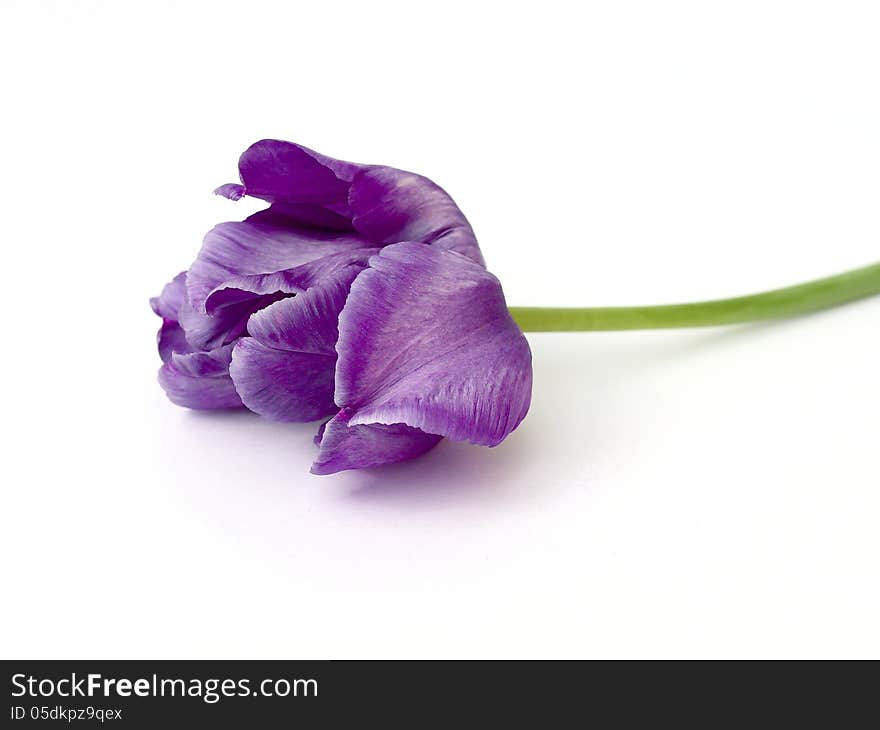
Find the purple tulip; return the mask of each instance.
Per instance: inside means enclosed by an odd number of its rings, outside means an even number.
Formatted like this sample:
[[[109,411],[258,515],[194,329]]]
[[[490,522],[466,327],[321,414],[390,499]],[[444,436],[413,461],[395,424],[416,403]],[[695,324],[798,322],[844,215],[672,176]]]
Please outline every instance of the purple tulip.
[[[444,437],[489,446],[497,445],[518,425],[528,410],[531,390],[531,354],[526,340],[508,313],[499,281],[486,270],[472,228],[450,197],[427,178],[388,167],[360,165],[335,160],[288,142],[265,140],[252,145],[239,160],[241,184],[226,184],[215,192],[236,201],[247,194],[268,201],[271,206],[241,222],[220,224],[206,235],[201,252],[187,272],[176,277],[151,304],[163,321],[159,334],[160,382],[173,402],[191,408],[246,407],[272,420],[306,422],[330,418],[319,431],[320,452],[311,471],[322,474],[406,460],[426,452]]]

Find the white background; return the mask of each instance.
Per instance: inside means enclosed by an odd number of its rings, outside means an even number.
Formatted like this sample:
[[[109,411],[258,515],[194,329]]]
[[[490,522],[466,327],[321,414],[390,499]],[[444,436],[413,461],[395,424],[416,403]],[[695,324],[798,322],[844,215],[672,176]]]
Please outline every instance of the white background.
[[[559,2],[521,3],[4,2],[0,13],[3,356],[3,479],[0,521],[0,655],[12,657],[876,657],[880,654],[879,299],[791,322],[693,332],[531,335],[536,381],[531,412],[519,430],[494,451],[446,442],[422,460],[395,467],[321,478],[308,475],[314,426],[269,424],[250,414],[194,414],[171,405],[155,382],[157,321],[146,300],[194,258],[205,230],[258,208],[211,197],[213,187],[236,179],[237,156],[262,136],[292,139],[336,157],[418,170],[446,187],[468,215],[511,304],[603,305],[657,303],[742,294],[829,274],[880,259],[880,8],[873,2]]]

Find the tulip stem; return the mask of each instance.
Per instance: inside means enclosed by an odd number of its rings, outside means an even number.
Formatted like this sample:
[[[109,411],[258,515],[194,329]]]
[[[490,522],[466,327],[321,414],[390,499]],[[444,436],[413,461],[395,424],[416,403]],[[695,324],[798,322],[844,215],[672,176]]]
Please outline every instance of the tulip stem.
[[[801,315],[843,304],[880,293],[880,262],[858,269],[794,286],[736,298],[690,303],[653,306],[574,308],[510,307],[511,314],[522,330],[529,332],[554,331],[603,331],[703,327],[736,324]]]

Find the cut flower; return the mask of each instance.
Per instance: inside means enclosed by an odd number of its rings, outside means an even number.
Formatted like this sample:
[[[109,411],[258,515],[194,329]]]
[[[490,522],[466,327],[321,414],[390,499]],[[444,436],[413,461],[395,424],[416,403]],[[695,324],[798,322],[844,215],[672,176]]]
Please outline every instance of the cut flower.
[[[222,223],[207,234],[198,257],[185,274],[178,275],[151,304],[163,321],[159,334],[160,382],[173,402],[192,408],[246,407],[271,420],[306,422],[330,418],[319,432],[320,451],[311,471],[324,474],[405,460],[426,452],[444,437],[492,447],[501,442],[520,422],[528,411],[531,389],[531,356],[527,341],[508,313],[499,281],[487,271],[472,228],[450,197],[426,177],[388,167],[341,162],[291,143],[265,139],[246,150],[239,163],[241,184],[224,184],[215,192],[236,201],[247,194],[270,202],[269,207],[239,223]]]

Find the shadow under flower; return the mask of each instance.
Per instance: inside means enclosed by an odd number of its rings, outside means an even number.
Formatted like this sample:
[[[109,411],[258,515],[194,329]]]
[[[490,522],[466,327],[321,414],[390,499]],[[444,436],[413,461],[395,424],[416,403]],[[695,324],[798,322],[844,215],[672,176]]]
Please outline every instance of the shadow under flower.
[[[345,472],[335,477],[347,497],[364,502],[391,502],[412,507],[418,506],[435,507],[447,503],[460,503],[475,500],[488,505],[497,500],[507,501],[526,491],[521,475],[529,470],[529,461],[534,459],[534,450],[529,446],[530,430],[525,424],[501,445],[492,449],[475,446],[467,443],[444,441],[423,457],[411,461],[352,472]]]

